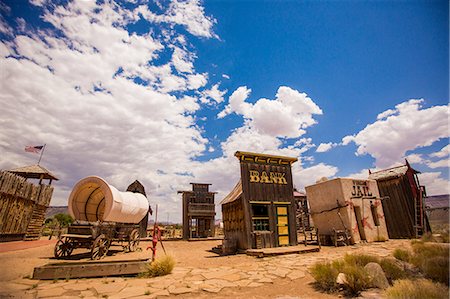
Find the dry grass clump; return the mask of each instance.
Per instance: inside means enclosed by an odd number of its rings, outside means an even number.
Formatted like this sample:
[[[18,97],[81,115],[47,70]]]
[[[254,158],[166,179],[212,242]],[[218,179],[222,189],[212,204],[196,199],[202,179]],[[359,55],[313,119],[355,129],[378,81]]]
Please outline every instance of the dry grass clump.
[[[421,242],[412,242],[413,254],[410,259],[411,263],[417,267],[423,272],[426,277],[438,282],[445,283],[443,284],[449,285],[449,246],[441,244],[433,244]]]
[[[394,250],[393,255],[395,258],[401,261],[408,262],[410,262],[411,258],[411,253],[407,250],[401,249],[399,248]]]
[[[394,282],[394,285],[386,290],[386,294],[387,298],[398,299],[421,299],[425,298],[432,299],[444,299],[448,298],[448,288],[441,284],[425,279],[420,279],[416,280],[398,280]]]
[[[319,289],[328,292],[334,292],[342,289],[347,296],[355,296],[364,290],[370,288],[371,284],[371,280],[364,268],[365,265],[371,262],[379,262],[378,257],[361,254],[348,255],[348,254],[342,259],[333,261],[332,263],[315,263],[310,270],[311,274],[316,281],[315,285]],[[336,280],[339,273],[344,273],[346,281],[345,285],[339,285]]]
[[[170,256],[167,255],[162,258],[156,260],[152,262],[147,266],[145,271],[140,275],[143,277],[154,277],[167,275],[171,273],[175,265],[175,260]]]
[[[313,277],[316,281],[316,287],[321,290],[328,292],[332,292],[338,289],[337,288],[336,279],[339,273],[339,271],[330,263],[316,263],[311,267],[310,272]]]

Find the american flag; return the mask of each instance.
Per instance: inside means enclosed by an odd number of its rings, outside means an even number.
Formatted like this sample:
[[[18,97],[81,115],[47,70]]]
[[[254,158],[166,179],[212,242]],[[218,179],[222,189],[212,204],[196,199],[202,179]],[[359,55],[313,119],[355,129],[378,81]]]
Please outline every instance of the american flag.
[[[25,149],[26,152],[39,153],[41,149],[45,146],[26,146]]]

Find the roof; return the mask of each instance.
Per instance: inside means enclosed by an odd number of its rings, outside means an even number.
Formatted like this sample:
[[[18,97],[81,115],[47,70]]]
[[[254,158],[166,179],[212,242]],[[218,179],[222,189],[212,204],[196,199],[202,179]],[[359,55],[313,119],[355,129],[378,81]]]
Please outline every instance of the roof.
[[[27,166],[16,168],[17,169],[8,170],[8,172],[13,173],[26,178],[41,179],[41,175],[43,179],[56,180],[58,180],[58,178],[45,168],[40,165],[29,165],[31,166]]]
[[[300,191],[294,190],[293,194],[295,198],[296,197],[305,197],[306,195],[306,193],[302,191]]]
[[[298,159],[293,157],[282,156],[263,154],[259,153],[245,152],[237,151],[235,154],[236,157],[242,161],[257,162],[261,163],[274,164],[291,164],[297,161],[298,161]]]
[[[241,180],[239,180],[233,189],[220,203],[221,205],[229,203],[234,201],[241,196],[242,192],[242,184]]]
[[[425,204],[426,208],[432,210],[436,209],[440,209],[449,208],[450,196],[449,194],[443,194],[445,195],[441,195],[429,196],[425,198]]]
[[[405,164],[407,165],[403,165],[378,171],[376,172],[370,173],[368,178],[374,180],[387,179],[400,177],[406,174],[408,170],[409,169],[410,169],[415,173],[420,173],[419,171],[415,170],[411,167],[410,166],[408,162]]]

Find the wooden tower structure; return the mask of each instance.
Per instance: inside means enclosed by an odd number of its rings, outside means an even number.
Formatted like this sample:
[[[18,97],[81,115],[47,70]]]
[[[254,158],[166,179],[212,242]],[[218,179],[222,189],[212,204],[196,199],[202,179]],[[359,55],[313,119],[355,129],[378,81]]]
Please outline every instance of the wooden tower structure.
[[[184,240],[199,238],[215,237],[215,208],[214,197],[217,192],[210,192],[208,187],[212,184],[196,183],[191,183],[192,187],[192,190],[186,191],[177,191],[182,194],[183,214],[183,230],[182,235]]]

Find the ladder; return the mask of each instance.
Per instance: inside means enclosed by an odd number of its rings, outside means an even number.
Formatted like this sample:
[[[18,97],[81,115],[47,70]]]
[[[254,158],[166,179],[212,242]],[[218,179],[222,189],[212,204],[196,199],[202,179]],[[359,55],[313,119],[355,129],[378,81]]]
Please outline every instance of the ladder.
[[[414,201],[415,221],[415,226],[414,224],[415,230],[415,237],[418,238],[423,235],[424,231],[424,218],[423,199],[425,194],[425,190],[424,186],[419,186],[419,189],[418,196],[416,196]]]

